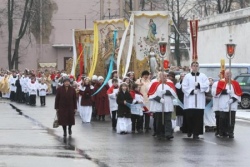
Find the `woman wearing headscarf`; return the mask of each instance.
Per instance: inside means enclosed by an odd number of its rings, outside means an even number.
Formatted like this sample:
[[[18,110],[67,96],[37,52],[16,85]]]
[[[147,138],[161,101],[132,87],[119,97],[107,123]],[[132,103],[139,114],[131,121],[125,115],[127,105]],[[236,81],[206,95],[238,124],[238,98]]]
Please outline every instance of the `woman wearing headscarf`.
[[[75,125],[75,113],[77,109],[76,94],[76,93],[75,89],[70,86],[70,80],[68,77],[64,77],[63,80],[63,85],[57,89],[55,101],[55,108],[57,112],[57,114],[59,125],[61,125],[63,128],[64,133],[63,136],[66,137],[67,135],[67,125],[68,127],[68,134],[71,135],[72,135],[72,131],[71,129],[72,125]]]

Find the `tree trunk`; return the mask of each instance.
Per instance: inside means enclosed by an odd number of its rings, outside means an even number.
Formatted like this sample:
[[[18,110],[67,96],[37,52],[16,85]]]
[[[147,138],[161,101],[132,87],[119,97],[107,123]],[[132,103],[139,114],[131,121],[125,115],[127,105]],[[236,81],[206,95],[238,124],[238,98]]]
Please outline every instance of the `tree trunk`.
[[[221,0],[217,0],[217,3],[218,13],[223,13],[222,10],[221,4]]]
[[[12,55],[12,45],[13,29],[13,8],[14,4],[13,0],[8,0],[8,39],[9,37],[8,42],[8,64],[9,70],[13,69],[13,64],[11,63]]]
[[[145,9],[145,0],[141,0],[141,10],[144,11]]]
[[[175,32],[175,53],[177,62],[177,66],[181,66],[180,51],[180,35],[176,30]],[[178,30],[180,30],[180,5],[179,0],[175,1],[177,2],[177,22],[176,20],[177,25],[176,25]]]
[[[20,44],[20,39],[16,39],[14,52],[13,57],[13,62],[15,66],[15,69],[18,69],[19,61],[19,53],[18,55]]]
[[[133,9],[132,2],[132,0],[130,0],[130,11],[134,10]]]
[[[177,32],[176,30],[175,35],[175,54],[177,65],[177,66],[181,66],[180,49],[180,41],[179,37],[180,37],[178,33]]]
[[[8,54],[9,68],[12,69],[15,67],[15,69],[18,69],[19,61],[19,52],[20,44],[21,40],[25,33],[29,22],[31,17],[30,12],[31,9],[33,4],[33,0],[26,0],[25,3],[22,19],[22,21],[19,30],[18,36],[15,42],[15,46],[13,55],[12,56],[11,49],[13,30],[13,21],[12,24],[11,39],[10,36],[10,32],[9,35],[9,40],[10,54]],[[14,1],[12,0],[11,0],[12,2]],[[11,8],[13,9],[13,7]],[[13,10],[12,11],[13,14]]]

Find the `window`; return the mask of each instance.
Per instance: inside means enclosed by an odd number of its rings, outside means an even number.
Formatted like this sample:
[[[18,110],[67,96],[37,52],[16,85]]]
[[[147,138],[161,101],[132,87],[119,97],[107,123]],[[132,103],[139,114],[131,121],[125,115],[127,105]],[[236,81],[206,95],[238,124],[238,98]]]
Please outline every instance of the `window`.
[[[236,82],[237,80],[241,86],[250,86],[250,76],[240,76],[236,78]]]

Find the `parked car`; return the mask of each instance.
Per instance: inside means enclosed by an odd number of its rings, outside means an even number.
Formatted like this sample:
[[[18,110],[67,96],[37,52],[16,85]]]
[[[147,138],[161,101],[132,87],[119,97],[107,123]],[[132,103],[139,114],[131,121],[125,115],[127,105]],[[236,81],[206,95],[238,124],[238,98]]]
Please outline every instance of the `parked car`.
[[[248,73],[244,73],[246,74],[241,74],[235,77],[235,80],[238,81],[242,89],[243,93],[242,97],[241,98],[240,107],[243,109],[249,109],[250,107],[250,74]]]

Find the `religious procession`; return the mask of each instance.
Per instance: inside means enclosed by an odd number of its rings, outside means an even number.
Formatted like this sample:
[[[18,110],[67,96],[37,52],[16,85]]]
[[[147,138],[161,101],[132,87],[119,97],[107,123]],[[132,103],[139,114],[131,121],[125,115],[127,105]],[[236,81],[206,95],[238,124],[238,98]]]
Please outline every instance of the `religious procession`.
[[[191,137],[197,141],[204,132],[214,132],[216,137],[227,138],[234,138],[235,115],[238,105],[241,100],[242,91],[238,82],[232,79],[231,69],[225,69],[225,62],[221,61],[221,71],[218,71],[218,78],[214,79],[199,71],[197,47],[198,20],[190,20],[190,27],[192,46],[192,59],[189,67],[178,67],[170,66],[166,56],[169,48],[167,39],[171,23],[168,12],[158,12],[158,14],[148,12],[133,12],[128,23],[125,19],[95,21],[93,30],[73,31],[74,55],[70,74],[63,71],[36,71],[26,69],[22,71],[1,71],[0,86],[1,97],[32,106],[37,106],[36,96],[40,96],[40,106],[46,106],[46,95],[55,95],[54,109],[56,110],[57,122],[63,129],[63,136],[72,135],[72,127],[75,123],[75,116],[79,115],[84,124],[110,120],[113,131],[119,134],[138,134],[151,132],[154,137],[160,140],[172,140],[177,127],[190,138]],[[138,26],[135,24],[143,24],[148,19],[148,29],[144,38],[144,32],[133,35]],[[234,54],[234,49],[230,44],[229,56]]]

